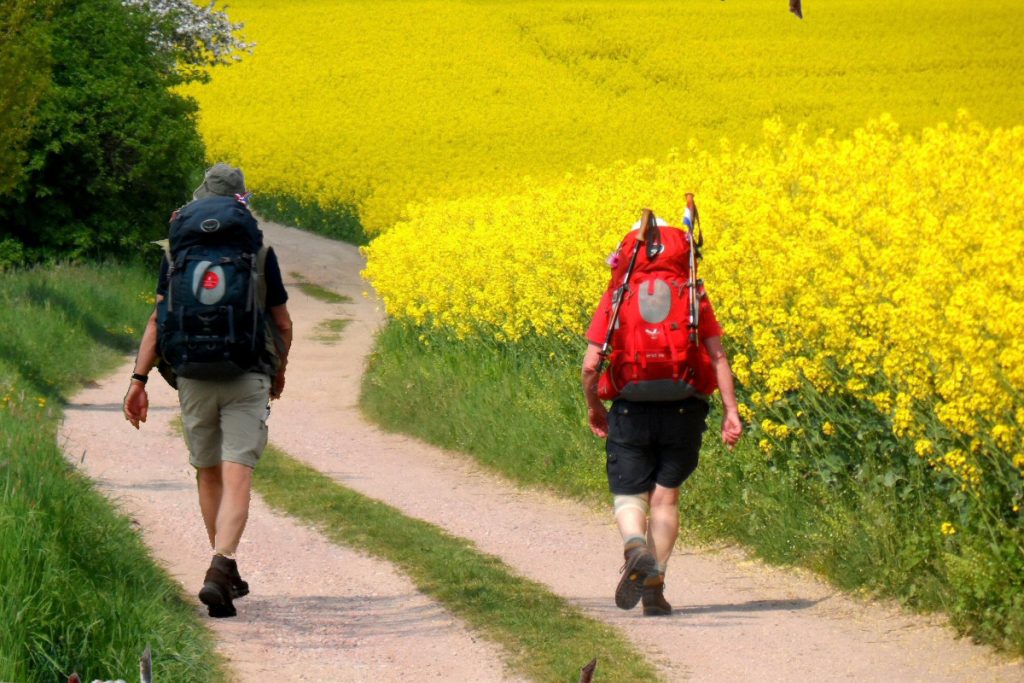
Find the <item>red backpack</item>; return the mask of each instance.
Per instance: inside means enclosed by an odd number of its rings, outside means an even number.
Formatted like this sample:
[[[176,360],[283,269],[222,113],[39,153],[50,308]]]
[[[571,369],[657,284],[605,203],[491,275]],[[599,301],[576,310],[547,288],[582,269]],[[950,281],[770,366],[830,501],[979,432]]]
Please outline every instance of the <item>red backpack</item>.
[[[609,336],[602,352],[609,364],[599,379],[598,394],[603,401],[618,398],[639,401],[664,401],[684,399],[693,396],[707,398],[715,391],[717,383],[711,360],[698,335],[700,308],[708,306],[702,281],[696,279],[697,251],[691,256],[691,239],[689,233],[656,220],[650,210],[645,210],[639,229],[632,230],[622,241],[613,267],[609,289],[612,293]],[[696,293],[691,301],[691,288]]]

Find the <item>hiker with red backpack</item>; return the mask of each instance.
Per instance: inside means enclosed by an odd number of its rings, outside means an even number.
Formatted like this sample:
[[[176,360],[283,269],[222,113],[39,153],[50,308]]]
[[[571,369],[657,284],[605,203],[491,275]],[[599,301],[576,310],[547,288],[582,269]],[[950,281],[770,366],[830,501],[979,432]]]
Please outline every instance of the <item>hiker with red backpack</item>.
[[[197,475],[199,504],[214,555],[198,596],[213,617],[231,617],[237,614],[233,601],[250,592],[233,559],[248,518],[253,471],[266,445],[270,400],[280,398],[284,388],[286,364],[292,338],[292,325],[280,268],[273,250],[263,244],[263,236],[247,205],[249,197],[241,170],[222,163],[210,168],[190,203],[173,213],[157,288],[157,306],[146,326],[123,406],[124,417],[137,429],[147,418],[149,401],[145,386],[153,366],[178,390],[184,434]]]
[[[606,440],[607,476],[614,499],[614,516],[624,543],[624,564],[614,597],[617,607],[630,610],[642,601],[644,616],[669,616],[673,610],[664,597],[665,570],[679,531],[678,507],[680,486],[696,469],[711,396],[717,387],[725,409],[720,438],[731,448],[742,434],[730,367],[721,340],[722,332],[696,269],[702,241],[694,236],[698,218],[692,195],[687,195],[686,230],[670,226],[647,209],[610,259],[611,281],[595,312],[586,335],[589,345],[583,362],[582,381],[591,432]]]

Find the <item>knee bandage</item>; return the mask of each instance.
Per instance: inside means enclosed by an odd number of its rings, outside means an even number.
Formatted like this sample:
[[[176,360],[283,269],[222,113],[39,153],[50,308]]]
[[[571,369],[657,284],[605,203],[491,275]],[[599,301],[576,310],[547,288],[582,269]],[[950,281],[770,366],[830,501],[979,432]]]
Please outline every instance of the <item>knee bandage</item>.
[[[646,516],[650,510],[649,501],[650,493],[643,493],[632,495],[614,495],[614,516],[617,518],[621,511],[628,509],[638,509]]]

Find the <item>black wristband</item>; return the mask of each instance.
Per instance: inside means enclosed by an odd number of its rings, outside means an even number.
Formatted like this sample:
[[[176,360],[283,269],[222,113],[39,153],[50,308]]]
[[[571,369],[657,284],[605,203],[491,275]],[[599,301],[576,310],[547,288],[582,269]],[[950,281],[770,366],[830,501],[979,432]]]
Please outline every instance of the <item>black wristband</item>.
[[[149,376],[137,373],[133,373],[131,376],[131,380],[135,380],[141,382],[144,386],[148,381],[148,377]]]

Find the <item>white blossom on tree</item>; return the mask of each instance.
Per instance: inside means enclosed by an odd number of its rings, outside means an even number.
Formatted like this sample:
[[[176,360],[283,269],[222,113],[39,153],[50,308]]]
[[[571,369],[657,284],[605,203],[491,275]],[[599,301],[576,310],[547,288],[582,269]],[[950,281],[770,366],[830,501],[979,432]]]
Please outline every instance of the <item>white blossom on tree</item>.
[[[205,67],[231,63],[240,60],[243,52],[252,53],[255,43],[246,42],[240,32],[245,26],[241,23],[233,23],[227,15],[225,5],[221,10],[215,7],[217,0],[211,0],[207,6],[196,5],[192,0],[122,0],[123,5],[148,12],[154,19],[154,25],[150,38],[157,49],[173,56],[185,79],[200,78]]]

